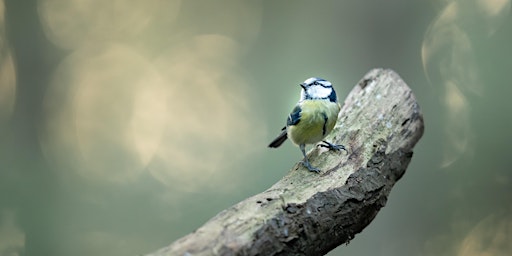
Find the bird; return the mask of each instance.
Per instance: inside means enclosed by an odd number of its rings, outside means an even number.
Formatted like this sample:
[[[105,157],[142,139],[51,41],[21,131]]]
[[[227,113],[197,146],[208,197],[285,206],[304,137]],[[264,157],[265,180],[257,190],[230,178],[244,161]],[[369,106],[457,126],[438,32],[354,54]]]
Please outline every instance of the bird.
[[[299,84],[301,88],[300,99],[289,115],[286,122],[286,126],[282,128],[281,133],[267,146],[271,148],[277,148],[289,138],[291,142],[299,147],[304,157],[302,163],[309,171],[319,173],[321,169],[311,166],[305,152],[305,146],[308,144],[315,144],[321,141],[326,144],[319,144],[320,146],[328,148],[329,150],[342,151],[347,149],[342,145],[333,144],[323,139],[334,129],[341,107],[337,100],[336,93],[330,82],[324,79],[316,77],[312,77]]]

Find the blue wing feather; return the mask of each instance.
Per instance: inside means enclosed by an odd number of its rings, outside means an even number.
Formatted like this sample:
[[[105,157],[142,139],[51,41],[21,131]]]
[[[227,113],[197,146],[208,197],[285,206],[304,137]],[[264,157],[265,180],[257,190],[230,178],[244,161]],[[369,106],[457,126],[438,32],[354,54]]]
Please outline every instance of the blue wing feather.
[[[288,117],[287,122],[287,126],[295,125],[299,123],[300,121],[301,113],[302,109],[301,109],[300,105],[296,105],[294,109],[292,111]]]

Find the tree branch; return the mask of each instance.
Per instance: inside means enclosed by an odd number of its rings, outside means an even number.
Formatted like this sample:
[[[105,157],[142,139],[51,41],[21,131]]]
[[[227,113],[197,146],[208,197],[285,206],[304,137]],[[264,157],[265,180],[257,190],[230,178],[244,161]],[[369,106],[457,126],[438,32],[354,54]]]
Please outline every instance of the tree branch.
[[[309,172],[299,163],[283,178],[266,191],[249,198],[223,211],[192,233],[176,241],[170,245],[150,255],[156,256],[171,255],[311,255],[325,254],[341,244],[347,243],[370,223],[385,204],[392,187],[403,175],[412,157],[412,149],[422,135],[424,130],[422,114],[411,90],[396,73],[390,70],[373,69],[355,86],[346,99],[336,126],[327,139],[337,144],[345,144],[349,153],[329,151],[321,147],[314,147],[309,153],[309,160],[323,171],[319,174]]]

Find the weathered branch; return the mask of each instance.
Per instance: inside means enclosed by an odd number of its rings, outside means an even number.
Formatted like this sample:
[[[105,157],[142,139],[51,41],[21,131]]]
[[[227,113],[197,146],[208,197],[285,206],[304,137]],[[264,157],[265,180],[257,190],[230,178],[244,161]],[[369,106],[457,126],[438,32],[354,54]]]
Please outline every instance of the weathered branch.
[[[299,163],[283,178],[266,191],[249,198],[223,211],[192,233],[176,241],[170,245],[150,255],[156,256],[171,255],[313,255],[324,254],[341,244],[347,243],[367,226],[385,204],[392,187],[403,175],[412,157],[412,149],[423,134],[423,118],[413,93],[397,74],[390,70],[376,69],[371,71],[358,83],[345,100],[337,125],[328,139],[338,144],[342,144],[347,147],[349,154],[329,151],[321,147],[315,147],[309,153],[312,164],[323,170],[320,174],[309,172]]]

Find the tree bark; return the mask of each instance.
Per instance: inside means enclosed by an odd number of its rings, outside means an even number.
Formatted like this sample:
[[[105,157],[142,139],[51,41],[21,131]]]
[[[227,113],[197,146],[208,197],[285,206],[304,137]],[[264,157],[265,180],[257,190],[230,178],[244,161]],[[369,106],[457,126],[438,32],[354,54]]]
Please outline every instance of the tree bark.
[[[423,118],[418,104],[411,90],[393,70],[375,69],[367,73],[346,98],[337,123],[327,140],[347,147],[349,153],[330,151],[321,147],[315,147],[307,154],[313,166],[318,167],[323,171],[318,174],[310,172],[299,163],[283,178],[266,191],[251,197],[223,211],[192,233],[149,255],[155,256],[174,255],[314,255],[325,254],[339,245],[347,243],[370,223],[385,204],[392,187],[403,175],[413,155],[412,149],[421,137],[424,129]]]

